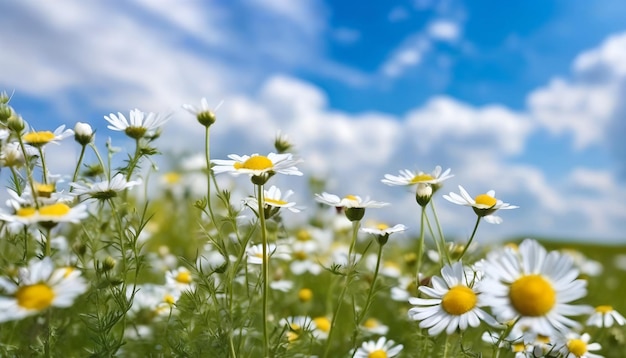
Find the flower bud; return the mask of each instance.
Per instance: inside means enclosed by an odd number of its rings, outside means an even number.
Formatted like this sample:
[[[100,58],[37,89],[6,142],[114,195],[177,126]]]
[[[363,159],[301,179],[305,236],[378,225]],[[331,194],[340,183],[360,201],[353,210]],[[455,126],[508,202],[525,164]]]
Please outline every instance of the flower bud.
[[[13,114],[8,118],[7,123],[7,127],[11,130],[20,135],[21,135],[22,131],[24,130],[25,126],[24,120],[20,116],[16,114]]]
[[[417,185],[416,200],[417,202],[420,206],[425,207],[430,201],[432,197],[433,191],[433,187],[429,184],[420,183]]]
[[[216,117],[214,113],[209,110],[208,110],[197,113],[197,119],[199,123],[206,127],[210,127],[216,121]]]
[[[75,141],[84,146],[89,144],[93,141],[94,133],[91,126],[87,123],[77,122],[74,129],[75,137]]]

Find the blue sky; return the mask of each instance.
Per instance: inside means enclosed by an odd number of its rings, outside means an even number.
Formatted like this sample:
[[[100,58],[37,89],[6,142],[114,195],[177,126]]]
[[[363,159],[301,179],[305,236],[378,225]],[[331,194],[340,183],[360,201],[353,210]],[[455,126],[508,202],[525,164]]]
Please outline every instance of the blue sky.
[[[198,104],[201,96],[216,104],[223,100],[213,132],[213,157],[269,151],[274,134],[279,130],[293,138],[306,173],[328,179],[329,190],[341,195],[352,193],[395,204],[371,216],[417,228],[417,210],[409,192],[379,184],[384,174],[406,169],[430,171],[436,165],[451,168],[455,176],[443,190],[453,192],[460,183],[473,195],[493,189],[504,201],[519,205],[520,209],[503,213],[503,225],[485,225],[480,232],[485,241],[522,235],[622,242],[626,237],[626,145],[622,139],[626,129],[626,64],[626,9],[621,0],[517,1],[323,1],[258,0],[223,2],[138,0],[122,2],[3,2],[0,6],[0,23],[4,24],[0,39],[0,89],[15,93],[11,104],[36,129],[54,129],[57,125],[88,121],[98,128],[98,138],[103,141],[109,135],[122,146],[125,139],[107,131],[103,115],[137,107],[143,110],[174,113],[160,142],[168,152],[187,153],[202,150],[202,138],[192,117],[179,109],[182,103]],[[437,205],[446,230],[462,239],[470,233],[472,213],[442,201]],[[296,191],[304,205],[311,205],[304,181],[284,183]],[[58,158],[78,153],[72,143],[63,143]],[[58,172],[69,171],[60,158],[54,166]]]

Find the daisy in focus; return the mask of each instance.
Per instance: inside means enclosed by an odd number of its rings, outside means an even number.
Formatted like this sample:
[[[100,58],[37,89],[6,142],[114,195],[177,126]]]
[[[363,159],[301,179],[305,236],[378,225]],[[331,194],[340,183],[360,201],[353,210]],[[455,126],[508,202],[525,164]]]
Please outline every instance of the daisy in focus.
[[[156,130],[168,121],[169,117],[164,116],[151,112],[146,114],[138,109],[134,109],[130,111],[129,120],[120,112],[116,114],[112,113],[104,117],[109,124],[107,128],[111,130],[124,132],[128,136],[137,140],[144,137],[148,133]]]
[[[117,196],[117,193],[141,184],[141,180],[127,181],[124,175],[119,173],[109,180],[106,180],[90,184],[70,183],[70,185],[73,189],[72,194],[79,196],[81,195],[85,195],[92,199],[101,200],[109,199]]]
[[[380,337],[377,341],[368,341],[363,343],[356,351],[353,356],[355,358],[389,358],[398,356],[404,347],[400,344],[396,345],[393,340],[388,340],[384,337]]]
[[[264,184],[269,178],[275,174],[295,175],[300,176],[304,174],[298,170],[296,165],[302,161],[294,158],[291,153],[278,154],[274,153],[270,153],[266,156],[255,154],[249,156],[245,155],[241,156],[233,154],[229,155],[230,160],[211,160],[214,165],[212,169],[215,174],[228,172],[236,176],[242,174],[246,174],[252,176],[254,184]],[[254,182],[255,178],[259,182]]]
[[[559,351],[564,358],[603,358],[603,356],[589,352],[592,351],[597,351],[601,349],[601,345],[598,343],[589,343],[590,339],[590,335],[586,333],[579,335],[575,333],[568,333],[561,341],[559,345],[557,345]]]
[[[32,131],[27,133],[22,136],[23,142],[33,147],[40,148],[49,143],[57,143],[62,140],[75,134],[71,129],[65,129],[65,125],[60,125],[54,132],[46,131]]]
[[[558,333],[564,334],[580,326],[577,322],[567,317],[590,313],[590,307],[582,305],[574,305],[570,303],[586,295],[586,281],[577,278],[579,273],[575,268],[571,258],[556,251],[548,252],[534,240],[526,239],[516,248],[508,247],[490,254],[484,264],[485,276],[480,285],[483,292],[484,302],[489,305],[498,320],[504,322],[516,320],[516,325],[524,327],[525,341],[532,340],[538,335],[551,337]]]
[[[78,271],[70,267],[55,269],[50,257],[46,257],[42,260],[32,258],[27,268],[20,269],[17,280],[12,280],[5,277],[0,277],[0,286],[4,293],[0,298],[0,322],[19,320],[46,310],[50,307],[70,307],[78,296],[84,293],[87,289],[87,283]]]
[[[445,330],[448,335],[454,333],[457,329],[464,330],[470,327],[479,327],[481,320],[492,326],[498,326],[496,320],[480,308],[484,303],[482,299],[483,295],[477,288],[477,284],[474,280],[474,275],[468,276],[466,270],[461,262],[456,262],[452,265],[445,265],[441,270],[441,277],[436,276],[432,277],[432,287],[424,286],[419,287],[420,292],[431,298],[410,297],[408,302],[415,306],[409,310],[409,317],[420,322],[419,327],[428,329],[429,335],[436,336]]]
[[[463,187],[459,185],[460,195],[456,193],[452,192],[448,195],[443,195],[444,199],[458,205],[471,206],[476,214],[480,217],[482,217],[488,222],[494,224],[500,224],[503,220],[499,217],[492,214],[496,211],[501,210],[515,209],[519,206],[515,206],[495,198],[495,191],[491,190],[484,194],[479,194],[473,199]]]

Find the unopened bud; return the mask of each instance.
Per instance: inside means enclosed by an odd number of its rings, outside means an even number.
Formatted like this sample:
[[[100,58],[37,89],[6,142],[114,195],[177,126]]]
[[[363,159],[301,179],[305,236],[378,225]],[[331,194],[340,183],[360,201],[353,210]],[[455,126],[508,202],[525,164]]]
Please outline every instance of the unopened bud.
[[[84,146],[89,144],[93,141],[94,133],[92,127],[87,123],[77,122],[74,129],[76,142]]]

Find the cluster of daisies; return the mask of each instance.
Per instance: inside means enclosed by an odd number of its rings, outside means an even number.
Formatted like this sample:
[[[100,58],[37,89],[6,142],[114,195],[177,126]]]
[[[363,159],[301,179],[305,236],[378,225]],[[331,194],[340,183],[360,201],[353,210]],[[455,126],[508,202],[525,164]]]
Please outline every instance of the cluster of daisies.
[[[202,197],[195,205],[202,213],[199,220],[204,242],[192,258],[173,255],[170,247],[161,244],[154,252],[140,252],[158,233],[159,225],[131,228],[130,220],[114,216],[128,208],[130,190],[143,184],[139,161],[154,152],[149,144],[160,136],[160,129],[169,117],[136,110],[104,116],[110,130],[121,132],[136,142],[136,149],[123,170],[112,171],[110,161],[104,162],[94,143],[95,133],[89,124],[77,122],[73,130],[61,126],[54,131],[35,131],[0,98],[0,164],[9,170],[12,180],[6,207],[0,213],[3,235],[23,235],[35,239],[38,248],[29,248],[25,239],[22,258],[0,276],[0,323],[19,320],[57,308],[71,307],[84,293],[99,289],[88,281],[99,268],[107,278],[117,263],[140,262],[144,253],[152,283],[129,282],[123,286],[128,306],[124,340],[140,342],[157,337],[156,326],[176,322],[191,325],[184,314],[185,299],[203,303],[193,315],[220,320],[214,330],[225,336],[234,354],[236,347],[253,347],[262,342],[264,356],[272,355],[278,345],[294,356],[304,351],[327,357],[338,354],[363,358],[384,358],[410,354],[408,336],[394,331],[395,321],[378,314],[382,311],[405,312],[400,319],[413,326],[418,335],[454,336],[462,343],[464,333],[474,330],[487,347],[514,353],[516,358],[545,356],[597,358],[601,347],[587,329],[625,325],[626,319],[610,306],[591,307],[577,302],[587,295],[587,281],[581,278],[585,259],[566,252],[548,251],[532,238],[491,251],[485,256],[473,241],[480,223],[501,224],[500,211],[518,208],[497,198],[493,189],[472,197],[462,186],[442,197],[450,203],[470,207],[477,218],[471,237],[463,243],[448,243],[439,230],[430,229],[432,244],[426,247],[424,226],[433,226],[426,209],[452,173],[437,166],[431,173],[403,169],[398,175],[384,174],[383,185],[409,187],[423,213],[417,251],[403,252],[399,245],[387,245],[391,236],[407,231],[407,225],[375,222],[366,217],[370,209],[386,208],[390,204],[354,194],[338,195],[326,192],[315,194],[315,200],[324,208],[319,225],[308,224],[286,230],[282,214],[298,214],[304,209],[290,199],[294,193],[269,183],[275,175],[303,176],[297,165],[302,161],[287,151],[292,145],[281,135],[275,141],[276,153],[228,156],[226,160],[209,158],[209,128],[217,121],[205,98],[199,107],[184,105],[206,129],[206,153],[186,160],[186,174],[172,172],[163,176],[164,188],[173,192],[188,185],[185,195],[173,195],[173,200]],[[117,229],[117,237],[98,238],[116,244],[102,245],[89,262],[78,258],[66,233],[76,233],[89,218]],[[46,163],[46,147],[73,136],[81,152],[72,176],[52,174]],[[218,176],[224,173],[249,178],[257,191],[240,202],[217,206]],[[243,318],[241,326],[234,326],[237,294],[252,302],[241,311],[259,311],[261,325]],[[86,150],[92,150],[99,163],[86,166],[82,161]],[[118,151],[107,141],[108,157]],[[268,221],[275,223],[271,236],[266,226]],[[102,210],[106,205],[111,213],[103,219]],[[125,235],[137,236],[124,242]]]

